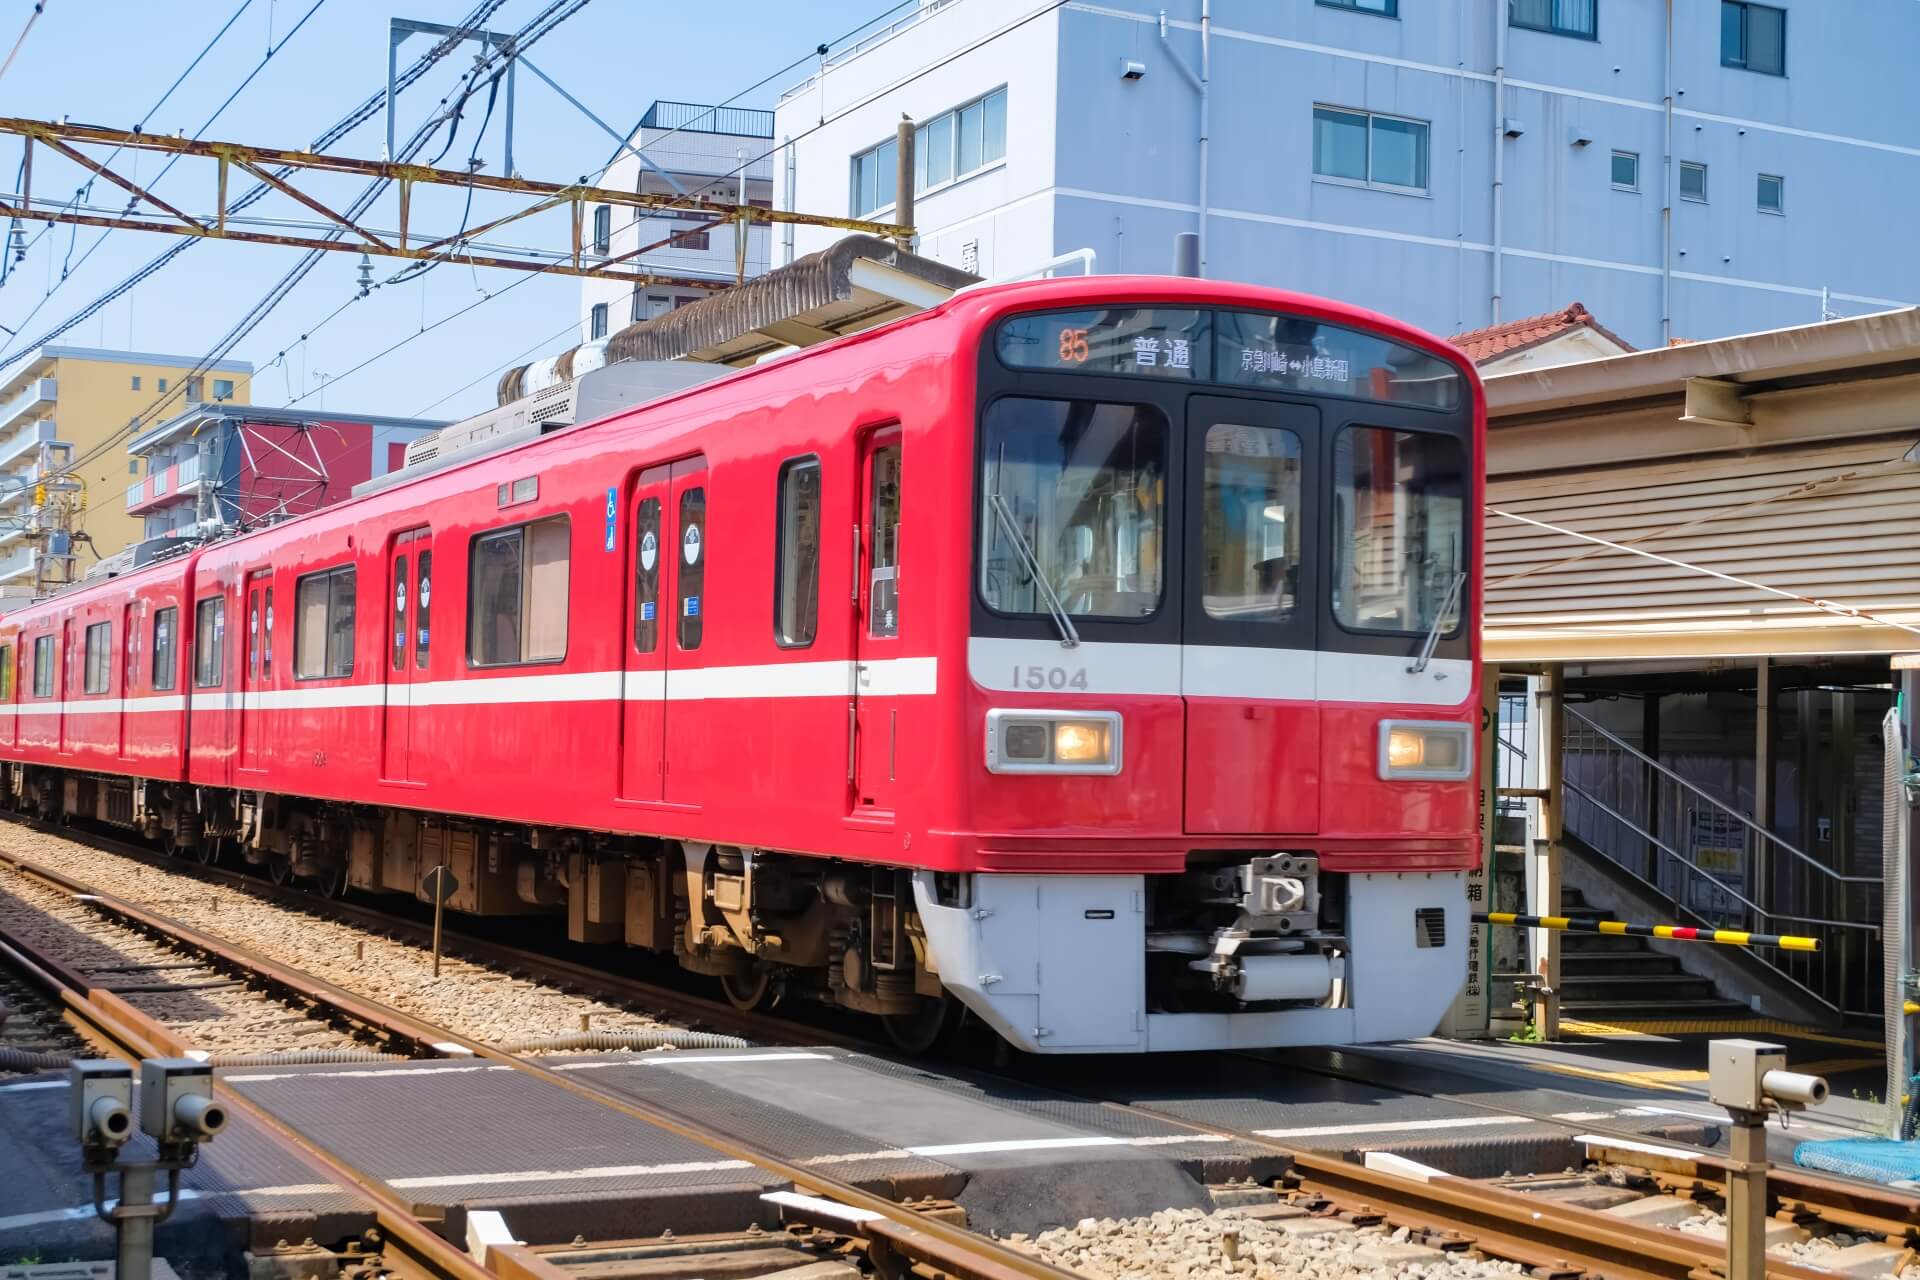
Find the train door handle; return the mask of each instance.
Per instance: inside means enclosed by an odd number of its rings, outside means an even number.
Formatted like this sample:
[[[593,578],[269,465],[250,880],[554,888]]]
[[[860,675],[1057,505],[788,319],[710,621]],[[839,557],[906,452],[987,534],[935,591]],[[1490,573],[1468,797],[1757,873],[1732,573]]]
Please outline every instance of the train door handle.
[[[862,535],[860,526],[856,523],[852,529],[852,556],[850,572],[850,601],[857,605],[860,597]]]
[[[857,703],[850,700],[848,707],[848,735],[847,780],[851,784],[855,778],[857,720]]]

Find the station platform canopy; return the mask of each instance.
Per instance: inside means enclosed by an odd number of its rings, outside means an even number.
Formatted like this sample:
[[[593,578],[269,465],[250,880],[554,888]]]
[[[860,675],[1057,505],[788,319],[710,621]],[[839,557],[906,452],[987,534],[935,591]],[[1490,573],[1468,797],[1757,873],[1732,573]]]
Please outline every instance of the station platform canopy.
[[[1920,652],[1920,307],[1487,377],[1489,420],[1485,657],[1507,663],[1889,654]]]

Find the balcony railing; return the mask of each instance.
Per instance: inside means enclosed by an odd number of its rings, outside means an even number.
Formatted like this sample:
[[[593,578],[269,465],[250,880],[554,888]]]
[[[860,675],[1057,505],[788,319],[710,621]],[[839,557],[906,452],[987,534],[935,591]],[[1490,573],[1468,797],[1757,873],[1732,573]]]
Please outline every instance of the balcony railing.
[[[28,451],[36,449],[43,443],[57,443],[58,426],[51,418],[41,421],[25,424],[0,442],[0,468],[3,468]]]
[[[0,432],[11,426],[24,414],[39,406],[53,404],[57,397],[57,381],[51,378],[43,378],[30,383],[23,391],[0,408]]]
[[[140,483],[129,487],[126,496],[126,509],[131,512],[154,506],[171,497],[181,497],[196,491],[196,487],[201,478],[201,460],[197,453],[188,455],[180,461],[162,470],[151,473]]]
[[[733,107],[719,107],[673,101],[661,100],[653,103],[644,115],[640,125],[644,129],[677,130],[772,139],[774,130],[774,111]]]

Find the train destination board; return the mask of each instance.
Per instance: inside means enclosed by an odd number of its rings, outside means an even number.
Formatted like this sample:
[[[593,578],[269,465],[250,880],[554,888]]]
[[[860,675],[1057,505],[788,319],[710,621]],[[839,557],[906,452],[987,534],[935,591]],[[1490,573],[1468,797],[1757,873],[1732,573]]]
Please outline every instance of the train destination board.
[[[1210,312],[1145,308],[1108,308],[1096,310],[1025,315],[1011,318],[1000,327],[999,348],[1002,359],[1010,366],[1101,373],[1136,374],[1184,380],[1205,380],[1211,371]]]

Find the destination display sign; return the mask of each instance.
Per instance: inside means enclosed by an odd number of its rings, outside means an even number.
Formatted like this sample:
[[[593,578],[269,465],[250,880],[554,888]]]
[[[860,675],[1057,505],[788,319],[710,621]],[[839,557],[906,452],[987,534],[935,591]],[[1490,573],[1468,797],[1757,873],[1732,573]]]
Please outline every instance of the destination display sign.
[[[1002,323],[998,340],[1000,356],[1009,366],[1111,374],[1145,375],[1178,380],[1204,380],[1210,375],[1212,358],[1208,336],[1211,312],[1149,308],[1108,308],[1095,310],[1016,316]]]
[[[1253,312],[1137,307],[1016,315],[1001,323],[996,348],[1003,363],[1015,368],[1209,382],[1307,394],[1348,397],[1450,410],[1461,404],[1463,377],[1453,364],[1408,346],[1358,330],[1302,317]]]

